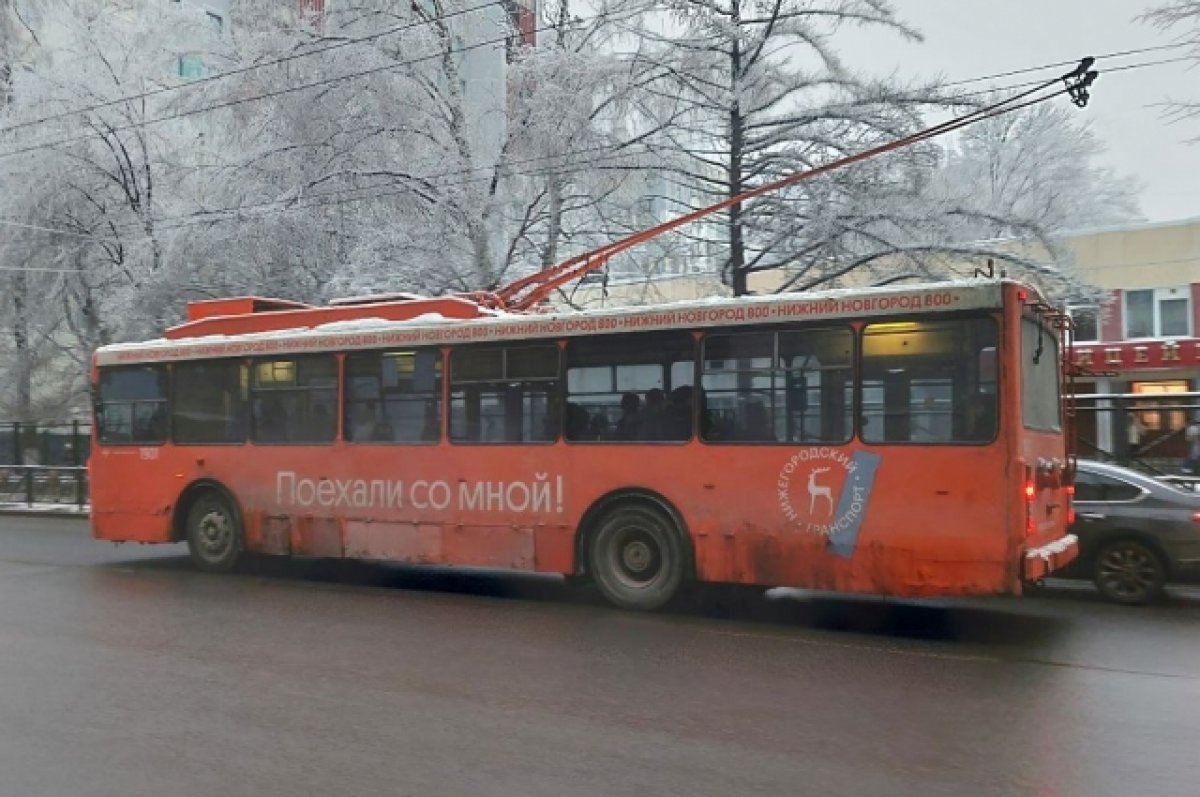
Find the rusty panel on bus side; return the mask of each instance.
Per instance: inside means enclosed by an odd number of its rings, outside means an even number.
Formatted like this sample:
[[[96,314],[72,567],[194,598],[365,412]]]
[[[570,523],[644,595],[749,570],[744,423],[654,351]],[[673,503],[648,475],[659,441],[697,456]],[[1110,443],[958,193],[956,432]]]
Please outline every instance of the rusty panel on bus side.
[[[347,520],[345,524],[345,545],[346,557],[385,560],[413,563],[441,563],[445,561],[441,525],[427,524]]]

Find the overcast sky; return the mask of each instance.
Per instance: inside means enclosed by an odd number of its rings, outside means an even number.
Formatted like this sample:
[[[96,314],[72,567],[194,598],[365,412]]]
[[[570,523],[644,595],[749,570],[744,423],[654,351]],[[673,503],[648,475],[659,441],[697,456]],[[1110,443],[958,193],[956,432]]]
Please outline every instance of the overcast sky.
[[[1169,43],[1169,36],[1132,18],[1161,0],[892,0],[902,18],[924,34],[924,43],[907,43],[895,36],[854,34],[840,41],[845,62],[877,71],[897,69],[901,75],[942,76],[951,81],[1095,55]],[[1142,181],[1141,209],[1149,221],[1200,217],[1200,143],[1188,145],[1187,139],[1200,136],[1200,120],[1170,125],[1154,105],[1168,96],[1200,98],[1200,71],[1183,62],[1103,75],[1104,68],[1179,56],[1178,50],[1103,60],[1097,63],[1102,73],[1094,87],[1091,105],[1079,112],[1106,146],[1105,163]],[[1043,76],[1039,74],[1006,79],[1008,83]]]

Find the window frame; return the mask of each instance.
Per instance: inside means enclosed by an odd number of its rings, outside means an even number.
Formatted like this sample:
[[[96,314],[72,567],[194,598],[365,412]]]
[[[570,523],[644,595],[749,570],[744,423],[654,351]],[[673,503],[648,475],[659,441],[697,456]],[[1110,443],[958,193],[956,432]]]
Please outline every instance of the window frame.
[[[215,358],[211,359],[199,359],[181,360],[171,364],[168,377],[169,413],[169,435],[172,445],[180,447],[218,446],[245,446],[251,442],[252,411],[251,390],[250,382],[252,378],[249,361],[244,358]],[[206,442],[195,442],[179,441],[176,436],[175,416],[176,412],[176,389],[177,369],[181,366],[186,366],[209,363],[229,363],[235,363],[240,367],[246,369],[247,382],[246,387],[247,395],[244,403],[242,420],[244,424],[245,431],[241,439],[236,441]]]
[[[448,439],[448,397],[447,393],[449,362],[448,347],[437,345],[363,349],[346,351],[341,359],[341,372],[339,382],[340,442],[352,446],[436,446]],[[351,376],[350,360],[355,357],[370,356],[382,357],[389,354],[406,353],[416,353],[422,351],[436,352],[438,367],[435,372],[436,388],[428,394],[433,396],[437,405],[436,433],[432,440],[354,440],[349,437],[351,428],[348,415],[351,406],[358,401],[352,401],[349,383]],[[378,401],[382,404],[388,400],[381,397]]]
[[[167,364],[139,363],[138,364],[107,366],[101,368],[98,373],[93,395],[93,421],[97,443],[102,447],[114,446],[131,447],[161,447],[172,442],[172,383],[171,369]],[[161,440],[106,440],[104,436],[104,424],[99,422],[99,416],[103,407],[110,404],[117,405],[160,404],[165,410],[164,433]],[[158,371],[164,384],[163,398],[146,400],[141,399],[104,401],[101,396],[102,385],[105,375],[112,372],[144,370]],[[131,409],[131,431],[133,418]]]
[[[855,391],[854,440],[871,447],[913,446],[923,448],[950,447],[970,447],[977,448],[995,445],[1002,436],[1005,416],[1001,376],[1005,369],[1002,363],[1006,344],[1005,338],[1006,322],[1001,311],[984,310],[942,314],[924,314],[856,319],[855,332],[858,356],[855,362]],[[996,371],[994,379],[995,420],[991,437],[985,440],[917,441],[909,440],[890,440],[868,441],[863,434],[864,421],[865,345],[865,333],[867,328],[873,325],[896,323],[937,323],[971,321],[986,320],[992,323],[995,330]]]
[[[1084,338],[1073,334],[1072,341],[1079,344],[1089,344],[1100,343],[1102,338],[1101,307],[1097,304],[1073,304],[1067,306],[1067,313],[1072,319],[1072,331],[1074,332],[1077,328],[1074,323],[1076,314],[1082,312],[1093,314],[1096,333],[1093,337]]]
[[[1120,505],[1137,503],[1145,499],[1150,493],[1147,489],[1117,476],[1090,470],[1080,467],[1080,473],[1103,480],[1113,481],[1137,491],[1137,495],[1131,498],[1118,500],[1108,499],[1093,499],[1075,498],[1073,503],[1082,504],[1116,504]]]
[[[727,373],[772,374],[772,385],[770,390],[775,391],[776,374],[785,374],[794,370],[775,365],[780,362],[781,334],[816,331],[836,331],[849,332],[851,349],[848,367],[850,377],[846,384],[850,389],[849,421],[842,439],[817,441],[706,439],[699,416],[699,401],[694,401],[693,438],[704,444],[722,447],[733,446],[848,446],[857,440],[861,441],[859,419],[861,368],[861,328],[856,328],[854,322],[831,320],[814,324],[774,324],[739,327],[710,327],[703,329],[696,350],[695,395],[704,397],[706,406],[709,391],[704,388],[704,377],[709,373],[705,368],[708,335],[768,334],[772,336],[772,365],[768,368],[734,369],[711,373]],[[782,390],[786,393],[786,379]]]
[[[1056,369],[1057,416],[1053,426],[1031,425],[1026,405],[1026,371],[1024,365],[1024,357],[1025,351],[1023,333],[1026,321],[1039,325],[1040,334],[1046,335],[1052,340],[1057,358],[1061,362],[1063,355],[1061,340],[1056,330],[1049,328],[1042,317],[1022,313],[1018,320],[1016,352],[1018,366],[1017,375],[1020,380],[1020,392],[1019,397],[1022,429],[1036,432],[1062,434],[1065,430],[1065,423],[1063,403],[1064,389],[1062,371]]]
[[[561,375],[559,400],[561,404],[559,438],[567,445],[599,446],[608,445],[669,445],[678,446],[685,445],[698,438],[698,407],[700,364],[700,356],[702,349],[702,339],[697,339],[697,330],[681,328],[628,333],[581,336],[564,340],[560,356],[560,369]],[[652,440],[572,439],[566,434],[567,406],[571,395],[568,382],[568,372],[570,368],[570,347],[573,342],[604,340],[614,340],[623,338],[663,336],[677,334],[681,339],[686,335],[692,341],[692,356],[690,360],[679,360],[674,362],[690,362],[692,366],[692,384],[693,394],[690,431],[686,438]],[[613,378],[613,393],[618,394],[624,392],[616,389],[616,369],[620,364],[609,363],[606,367],[610,368]],[[669,384],[671,371],[669,366],[664,372],[664,382]],[[664,387],[664,400],[669,399],[670,391]]]
[[[444,433],[446,442],[450,445],[461,446],[553,446],[564,438],[564,409],[563,392],[565,383],[563,347],[565,341],[555,338],[523,338],[499,343],[469,344],[450,346],[446,358],[444,376],[444,388],[445,410]],[[455,439],[453,432],[453,405],[456,384],[466,386],[477,385],[492,386],[515,382],[526,383],[548,383],[554,386],[548,401],[549,415],[557,417],[553,437],[548,440],[477,440]],[[523,349],[548,348],[552,346],[556,349],[556,371],[554,377],[508,377],[510,350]],[[456,352],[486,351],[497,350],[501,352],[501,374],[498,378],[472,379],[456,382],[454,376],[454,356]]]
[[[1122,294],[1122,331],[1124,339],[1130,340],[1177,339],[1191,337],[1194,331],[1193,308],[1190,284],[1164,287],[1123,289]],[[1130,322],[1129,301],[1130,295],[1140,293],[1150,293],[1151,299],[1150,336],[1135,336],[1130,333]],[[1184,301],[1185,307],[1186,328],[1182,334],[1164,334],[1163,329],[1163,314],[1161,308],[1162,303],[1167,301]]]
[[[343,352],[329,350],[300,353],[294,352],[248,358],[247,365],[249,372],[248,401],[249,407],[249,423],[246,440],[252,445],[260,447],[332,446],[342,441],[342,408]],[[329,439],[296,441],[290,440],[257,440],[258,422],[254,407],[256,396],[294,392],[332,389],[334,394],[333,423],[333,434]],[[297,365],[299,360],[323,358],[334,358],[334,382],[332,388],[315,388],[309,385],[287,387],[255,388],[255,372],[258,364],[287,361]],[[299,377],[299,367],[295,378]]]

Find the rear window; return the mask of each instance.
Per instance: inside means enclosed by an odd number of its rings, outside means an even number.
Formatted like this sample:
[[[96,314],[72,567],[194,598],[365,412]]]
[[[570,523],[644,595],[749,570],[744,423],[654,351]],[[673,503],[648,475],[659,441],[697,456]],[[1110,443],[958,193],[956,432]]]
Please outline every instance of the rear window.
[[[1049,431],[1060,431],[1061,425],[1060,377],[1058,339],[1055,331],[1046,327],[1034,319],[1026,317],[1022,319],[1021,379],[1022,383],[1022,414],[1025,428]]]
[[[1143,492],[1141,488],[1119,479],[1081,470],[1076,473],[1075,486],[1075,501],[1129,501],[1138,498]]]
[[[862,338],[862,364],[861,435],[867,443],[917,443],[930,444],[963,443],[986,444],[995,438],[998,422],[995,359],[998,326],[990,317],[952,320],[879,322],[866,325]]]

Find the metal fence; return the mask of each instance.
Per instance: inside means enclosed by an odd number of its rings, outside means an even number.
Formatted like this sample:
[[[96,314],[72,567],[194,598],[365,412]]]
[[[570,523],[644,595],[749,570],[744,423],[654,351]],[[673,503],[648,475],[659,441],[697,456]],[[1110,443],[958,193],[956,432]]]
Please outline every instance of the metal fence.
[[[1200,417],[1200,393],[1189,392],[1169,394],[1156,393],[1088,394],[1076,396],[1073,400],[1076,448],[1080,457],[1114,462],[1183,484],[1193,485],[1200,481],[1200,461],[1192,461],[1187,438],[1187,427]]]
[[[40,424],[13,422],[0,422],[0,504],[77,506],[80,510],[88,504],[88,490],[86,464],[90,448],[90,426],[77,422]]]

